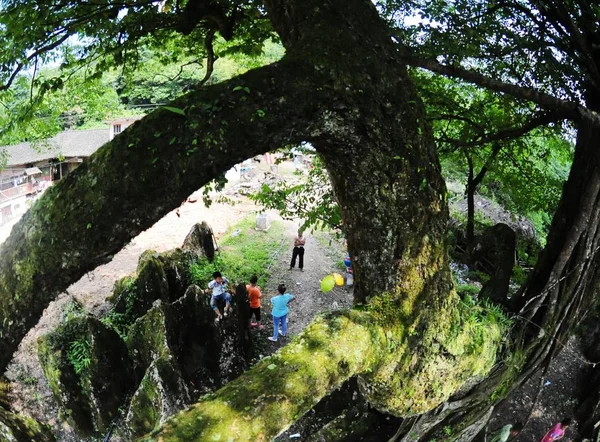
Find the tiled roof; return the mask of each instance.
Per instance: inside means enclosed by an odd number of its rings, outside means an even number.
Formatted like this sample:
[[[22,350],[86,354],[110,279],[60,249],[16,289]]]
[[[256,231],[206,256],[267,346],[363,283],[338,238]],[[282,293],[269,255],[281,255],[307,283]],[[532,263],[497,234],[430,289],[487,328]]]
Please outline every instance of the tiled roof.
[[[66,158],[71,157],[88,157],[104,144],[109,141],[109,128],[102,129],[82,130],[74,130],[62,132],[47,140],[39,142],[34,145],[30,143],[22,143],[15,145],[0,147],[0,150],[5,150],[7,154],[7,162],[6,166],[12,166],[33,163],[62,156]]]

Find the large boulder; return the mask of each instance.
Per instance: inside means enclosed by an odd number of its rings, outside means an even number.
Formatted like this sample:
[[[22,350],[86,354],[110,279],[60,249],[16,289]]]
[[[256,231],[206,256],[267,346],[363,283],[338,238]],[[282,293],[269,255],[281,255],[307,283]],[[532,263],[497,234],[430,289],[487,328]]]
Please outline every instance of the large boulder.
[[[143,374],[154,361],[160,358],[167,359],[172,359],[172,354],[170,349],[166,319],[166,306],[158,300],[153,307],[143,316],[137,320],[130,329],[126,340],[128,349],[133,360],[136,371]]]
[[[200,224],[195,224],[186,237],[182,246],[183,250],[191,252],[195,254],[197,259],[204,257],[208,258],[209,261],[212,261],[214,257],[216,248],[215,245],[213,231],[205,221]]]
[[[212,391],[240,375],[248,367],[251,351],[251,338],[247,325],[247,314],[240,313],[239,306],[241,302],[232,301],[233,310],[231,315],[222,321],[215,323],[215,315],[209,304],[210,298],[198,286],[190,286],[183,297],[170,305],[167,319],[173,332],[172,336],[171,347],[178,360],[184,378],[194,386],[194,391],[197,395]],[[223,312],[223,305],[218,306]]]
[[[106,431],[109,427],[123,401],[132,390],[134,386],[132,365],[125,344],[118,334],[98,320],[89,316],[78,316],[69,319],[52,332],[38,339],[38,353],[41,365],[48,382],[65,418],[83,435],[99,434]]]
[[[250,348],[250,337],[246,325],[247,313],[242,321],[235,307],[230,317],[221,322],[215,323],[215,315],[209,304],[209,297],[199,287],[192,285],[180,299],[169,305],[158,300],[147,313],[135,321],[127,336],[127,344],[139,377],[143,376],[142,382],[132,398],[125,422],[127,436],[133,438],[139,437],[151,431],[165,421],[167,417],[180,410],[200,395],[211,392],[238,376],[247,368]]]

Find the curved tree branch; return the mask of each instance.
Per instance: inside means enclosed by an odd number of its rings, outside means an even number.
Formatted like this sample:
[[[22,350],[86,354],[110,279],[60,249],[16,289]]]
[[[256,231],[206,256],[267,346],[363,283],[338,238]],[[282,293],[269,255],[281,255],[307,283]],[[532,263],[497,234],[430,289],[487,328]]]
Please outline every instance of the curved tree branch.
[[[54,297],[87,272],[106,262],[131,239],[177,206],[190,194],[242,160],[289,143],[301,141],[298,134],[306,132],[317,118],[320,107],[305,90],[310,84],[308,77],[316,78],[317,74],[294,62],[281,62],[276,65],[255,70],[235,79],[191,93],[152,113],[100,149],[71,174],[44,194],[15,227],[0,251],[0,373],[4,370],[22,337],[35,323],[45,307]]]
[[[466,140],[447,138],[442,141],[456,147],[475,147],[494,142],[510,139],[516,139],[539,127],[552,123],[567,119],[569,118],[570,114],[562,111],[554,111],[556,112],[544,113],[534,117],[524,124],[517,127],[507,129],[493,133],[489,133],[477,139],[470,140]]]

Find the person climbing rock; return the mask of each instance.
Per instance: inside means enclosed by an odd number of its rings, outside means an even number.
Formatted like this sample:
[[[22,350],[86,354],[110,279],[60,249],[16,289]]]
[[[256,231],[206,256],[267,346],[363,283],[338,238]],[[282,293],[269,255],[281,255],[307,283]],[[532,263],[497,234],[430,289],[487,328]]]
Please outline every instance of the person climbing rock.
[[[502,427],[494,432],[490,434],[490,439],[486,442],[507,442],[510,438],[514,438],[519,434],[523,427],[524,426],[518,422],[514,424],[508,424]]]
[[[567,418],[562,420],[562,421],[558,423],[548,431],[541,441],[542,442],[552,442],[563,438],[565,434],[567,429],[571,423],[571,418]]]
[[[304,229],[300,228],[297,235],[294,240],[294,245],[291,263],[290,264],[290,271],[294,268],[296,264],[296,258],[299,257],[299,269],[303,272],[304,256],[304,249],[306,241],[303,235],[303,230]]]
[[[274,329],[273,336],[267,338],[271,341],[277,342],[279,334],[284,337],[287,335],[287,316],[289,312],[288,304],[295,300],[294,296],[286,292],[287,288],[283,283],[278,286],[278,294],[271,299],[272,309],[272,313],[274,324]],[[282,330],[278,330],[281,323]]]
[[[258,277],[254,274],[250,279],[250,284],[246,286],[248,296],[250,311],[249,315],[250,323],[250,327],[256,326],[260,329],[263,329],[264,327],[261,323],[261,303],[260,299],[263,296],[260,289],[257,285]],[[252,321],[252,317],[254,315],[256,322]]]
[[[231,301],[231,292],[228,286],[229,282],[227,278],[222,276],[220,272],[217,271],[213,273],[213,280],[208,283],[208,288],[204,291],[209,294],[212,289],[212,294],[210,302],[211,307],[217,316],[216,321],[220,321],[223,317],[218,309],[217,302],[220,299],[225,299],[225,304],[224,315],[226,318],[231,310],[230,300]]]

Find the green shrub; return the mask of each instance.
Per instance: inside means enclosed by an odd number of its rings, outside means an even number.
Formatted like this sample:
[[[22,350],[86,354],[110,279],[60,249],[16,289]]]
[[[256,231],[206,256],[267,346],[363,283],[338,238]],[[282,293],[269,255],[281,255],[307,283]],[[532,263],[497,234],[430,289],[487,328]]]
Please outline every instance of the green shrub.
[[[67,355],[67,359],[74,369],[76,374],[80,374],[89,367],[91,362],[92,350],[92,344],[89,338],[84,337],[70,343]]]
[[[476,285],[464,284],[460,284],[456,285],[456,291],[462,299],[463,298],[470,297],[468,298],[477,297],[481,289],[481,287]]]
[[[248,283],[251,276],[255,275],[259,276],[259,285],[265,284],[270,274],[267,268],[275,258],[274,254],[278,251],[284,238],[284,226],[280,223],[274,222],[267,232],[254,230],[255,221],[253,216],[245,219],[230,228],[228,233],[224,236],[219,245],[219,251],[212,262],[204,258],[191,265],[190,270],[192,281],[200,287],[206,287],[211,280],[213,272],[218,271],[228,278],[231,283]]]

